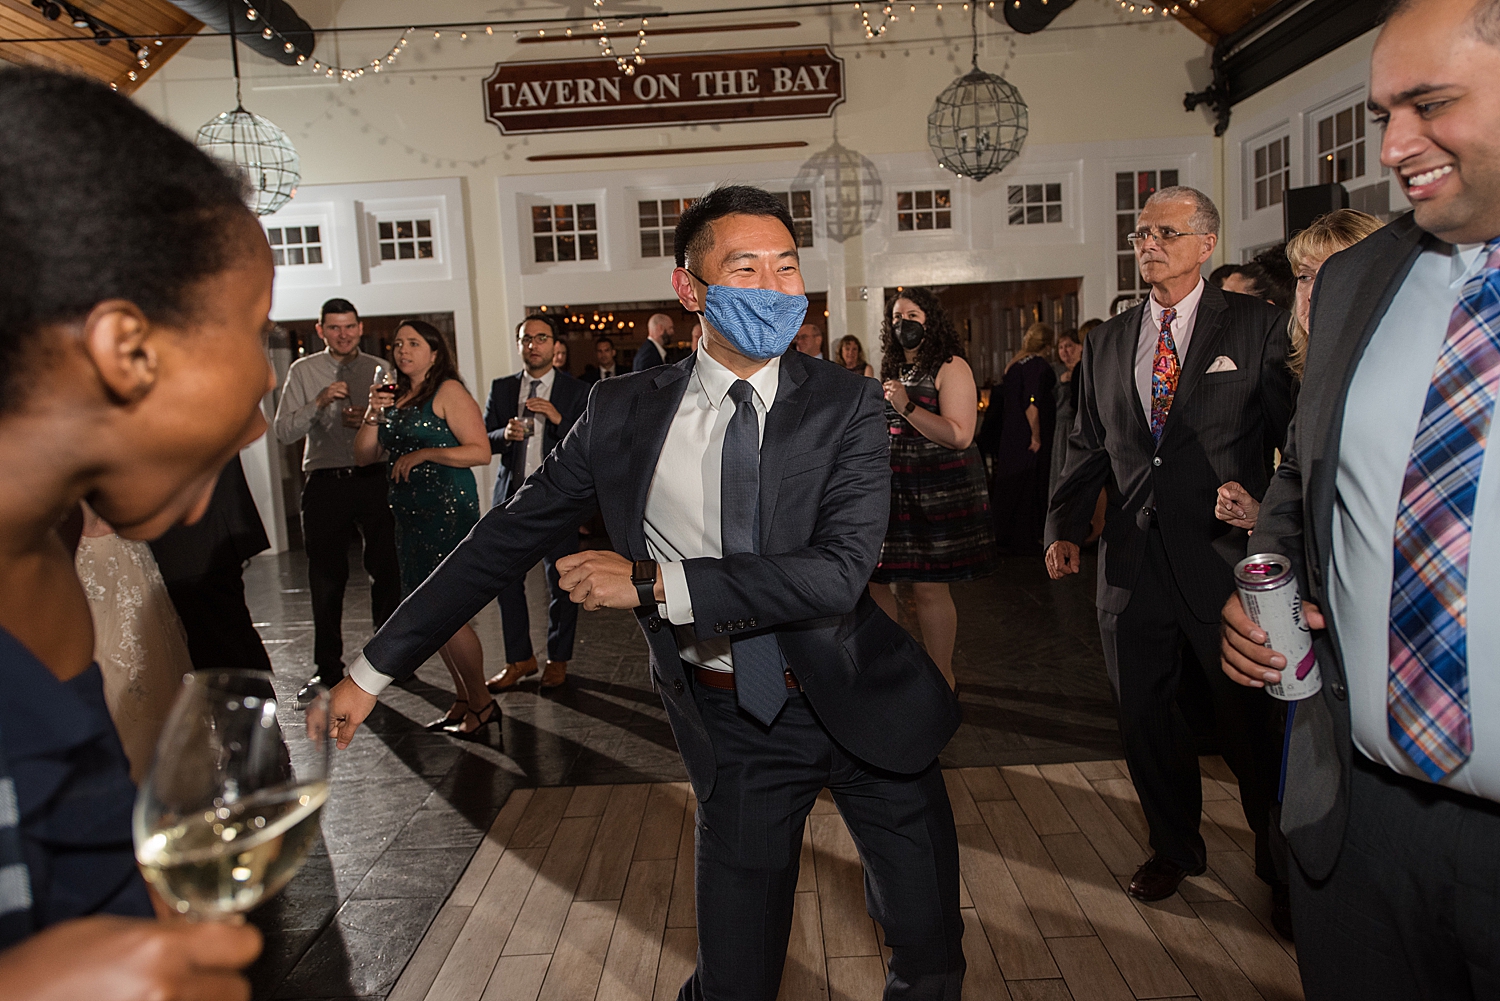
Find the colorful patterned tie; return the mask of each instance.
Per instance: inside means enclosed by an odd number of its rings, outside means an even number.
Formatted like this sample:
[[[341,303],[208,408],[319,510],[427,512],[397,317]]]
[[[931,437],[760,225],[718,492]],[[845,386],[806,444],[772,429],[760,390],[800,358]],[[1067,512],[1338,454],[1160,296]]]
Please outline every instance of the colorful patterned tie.
[[[1180,373],[1180,364],[1171,331],[1171,326],[1177,315],[1175,308],[1168,308],[1163,311],[1151,376],[1151,390],[1152,394],[1150,428],[1154,440],[1159,443],[1163,433],[1165,422],[1174,400]]]
[[[1472,753],[1472,733],[1468,699],[1467,648],[1467,578],[1474,509],[1500,375],[1500,241],[1487,243],[1485,268],[1465,283],[1434,370],[1403,484],[1394,537],[1394,574],[1390,618],[1390,668],[1387,692],[1389,734],[1402,750],[1434,783],[1462,765]]]

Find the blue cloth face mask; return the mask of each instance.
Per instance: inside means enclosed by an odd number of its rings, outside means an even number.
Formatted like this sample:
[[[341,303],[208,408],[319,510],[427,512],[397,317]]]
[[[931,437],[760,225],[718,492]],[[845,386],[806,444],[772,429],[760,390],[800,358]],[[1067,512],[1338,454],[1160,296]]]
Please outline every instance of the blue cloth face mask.
[[[767,360],[785,354],[806,316],[809,303],[805,295],[790,295],[771,289],[737,287],[711,284],[689,271],[707,287],[702,314],[707,323],[745,357],[757,360]]]

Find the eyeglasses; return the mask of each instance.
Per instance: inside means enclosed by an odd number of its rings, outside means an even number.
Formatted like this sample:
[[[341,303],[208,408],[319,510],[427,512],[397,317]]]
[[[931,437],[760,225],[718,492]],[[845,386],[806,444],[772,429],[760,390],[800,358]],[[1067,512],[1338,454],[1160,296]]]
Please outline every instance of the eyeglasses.
[[[524,347],[528,347],[534,344],[544,345],[553,341],[553,336],[549,333],[538,333],[534,334],[523,335],[518,338],[519,343]]]
[[[1160,245],[1164,246],[1186,236],[1194,236],[1211,235],[1205,232],[1180,232],[1168,227],[1155,228],[1146,228],[1131,232],[1126,235],[1127,242],[1134,248],[1149,239],[1154,239]]]

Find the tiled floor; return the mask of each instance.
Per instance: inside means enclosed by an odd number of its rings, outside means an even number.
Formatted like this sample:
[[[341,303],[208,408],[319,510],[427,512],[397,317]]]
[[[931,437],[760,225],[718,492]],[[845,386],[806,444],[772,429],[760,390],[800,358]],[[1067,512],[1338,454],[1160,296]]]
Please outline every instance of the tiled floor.
[[[472,744],[426,733],[420,726],[447,709],[452,691],[446,672],[435,658],[409,685],[389,690],[354,746],[336,756],[334,792],[323,814],[323,843],[293,885],[252,917],[267,934],[267,951],[253,971],[257,998],[296,1001],[387,997],[506,801],[517,788],[678,782],[686,778],[659,700],[649,686],[645,645],[629,612],[582,613],[568,687],[543,697],[532,684],[502,697],[504,724]],[[1046,580],[1040,561],[1015,559],[990,580],[954,586],[960,626],[955,664],[966,721],[941,758],[945,768],[1033,764],[1117,759],[1120,748],[1094,624],[1092,570],[1059,584]],[[312,632],[303,557],[293,553],[254,559],[246,575],[248,601],[277,669],[278,691],[289,698],[311,670]],[[370,635],[368,591],[351,583],[345,611],[345,647],[352,655]],[[503,662],[499,614],[491,604],[476,620],[491,671]],[[533,632],[542,650],[544,607],[538,570],[529,583]]]
[[[1210,871],[1189,880],[1178,897],[1150,905],[1131,901],[1120,889],[1145,855],[1145,820],[1121,761],[967,768],[945,772],[958,826],[967,997],[987,1001],[1185,998],[1290,1001],[1302,998],[1293,948],[1271,931],[1268,894],[1253,874],[1253,842],[1218,760],[1203,777]],[[517,789],[502,810],[390,996],[394,1001],[671,1001],[695,963],[693,800],[685,783]],[[781,1001],[873,1001],[881,995],[889,953],[865,908],[862,870],[854,842],[825,790],[806,825]]]

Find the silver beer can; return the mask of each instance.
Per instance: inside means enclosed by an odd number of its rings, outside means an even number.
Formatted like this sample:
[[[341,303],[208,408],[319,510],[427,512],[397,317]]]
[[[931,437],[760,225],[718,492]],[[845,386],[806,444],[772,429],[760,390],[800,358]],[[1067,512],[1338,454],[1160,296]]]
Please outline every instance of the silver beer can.
[[[1265,690],[1274,697],[1286,701],[1297,701],[1315,694],[1321,690],[1320,672],[1316,662],[1310,629],[1305,619],[1296,579],[1289,559],[1277,554],[1256,554],[1242,561],[1235,568],[1236,584],[1246,613],[1267,635],[1266,646],[1282,654],[1287,659],[1287,667],[1281,670],[1281,683],[1265,685]]]

